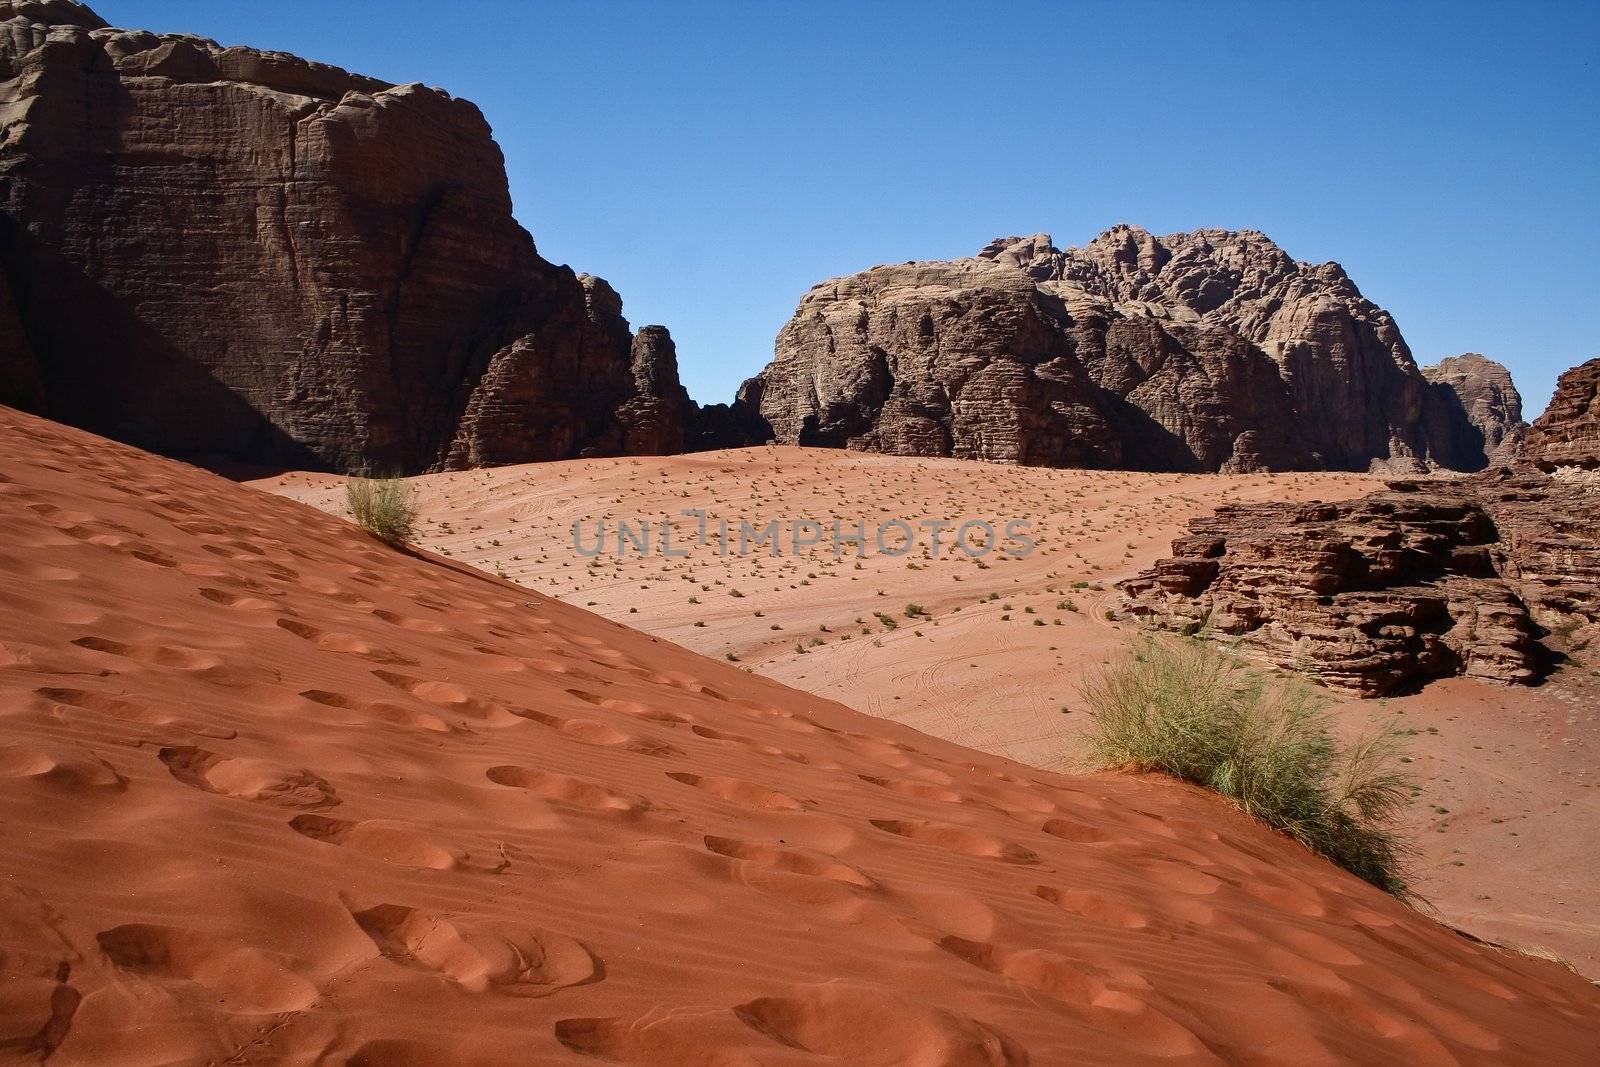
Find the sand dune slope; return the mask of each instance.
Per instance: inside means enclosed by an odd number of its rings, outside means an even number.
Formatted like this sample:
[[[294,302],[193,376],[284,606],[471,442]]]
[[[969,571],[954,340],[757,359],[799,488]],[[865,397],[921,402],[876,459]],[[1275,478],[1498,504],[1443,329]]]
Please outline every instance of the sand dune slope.
[[[1088,709],[1080,688],[1086,673],[1127,647],[1137,629],[1105,619],[1116,581],[1150,567],[1193,518],[1228,502],[1348,498],[1382,483],[1370,476],[1332,473],[1189,475],[1044,469],[779,446],[657,458],[596,459],[436,474],[415,478],[425,546],[719,659],[729,654],[761,675],[968,747],[1054,770],[1072,763]],[[1397,719],[1410,731],[1420,793],[1408,819],[1420,889],[1446,920],[1484,938],[1556,951],[1592,978],[1600,972],[1600,668],[1574,660],[1536,689],[1453,678],[1393,701],[1343,700],[1335,713],[1351,735]],[[699,508],[715,524],[810,518],[872,528],[888,520],[1029,518],[1038,549],[1025,558],[968,559],[949,545],[935,558],[926,539],[904,558],[870,550],[862,560],[825,542],[799,554],[721,553],[715,537],[702,546],[683,510]],[[294,471],[255,484],[346,515],[344,479]],[[672,518],[677,534],[669,557],[657,532],[649,553],[615,549],[618,524]],[[575,521],[591,549],[597,523],[609,531],[604,552],[588,559],[572,545]]]
[[[1111,777],[1072,780],[973,752],[780,686],[442,559],[400,556],[323,513],[0,408],[0,849],[0,1061],[129,1064],[1002,1064],[1129,1063],[1588,1063],[1600,1053],[1600,990],[1555,965],[1489,950],[1424,919],[1201,794],[1165,782]]]

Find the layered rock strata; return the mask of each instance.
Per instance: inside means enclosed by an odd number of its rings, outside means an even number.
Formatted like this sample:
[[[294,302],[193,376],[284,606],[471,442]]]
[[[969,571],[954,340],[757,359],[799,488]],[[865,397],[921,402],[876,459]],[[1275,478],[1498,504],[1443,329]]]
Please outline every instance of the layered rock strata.
[[[1454,481],[1396,481],[1369,496],[1341,503],[1234,505],[1192,522],[1188,533],[1172,543],[1173,556],[1120,585],[1122,614],[1159,628],[1225,640],[1263,661],[1366,696],[1381,696],[1454,674],[1519,685],[1537,681],[1564,652],[1593,645],[1600,631],[1600,493],[1588,481],[1502,469]]]

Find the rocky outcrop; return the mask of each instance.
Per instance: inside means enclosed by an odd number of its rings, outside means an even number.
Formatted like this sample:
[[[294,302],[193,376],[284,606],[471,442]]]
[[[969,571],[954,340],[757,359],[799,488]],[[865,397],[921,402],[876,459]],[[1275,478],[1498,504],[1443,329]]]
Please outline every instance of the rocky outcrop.
[[[1462,675],[1503,683],[1533,683],[1562,652],[1591,645],[1600,634],[1600,491],[1583,480],[1505,469],[1454,481],[1400,481],[1364,498],[1334,504],[1271,504],[1228,506],[1190,523],[1189,533],[1173,542],[1173,557],[1121,585],[1121,613],[1163,629],[1223,639],[1276,666],[1305,672],[1329,685],[1373,697],[1400,691],[1439,677]]]
[[[682,392],[664,329],[636,342],[611,287],[545,261],[512,215],[502,156],[479,109],[438,89],[388,83],[280,53],[219,45],[200,38],[111,29],[85,7],[65,0],[0,0],[0,273],[9,279],[14,308],[0,301],[0,394],[49,416],[163,452],[227,454],[250,461],[338,469],[400,470],[558,458],[626,449],[671,450],[684,439]]]
[[[1528,431],[1524,454],[1527,459],[1547,471],[1568,467],[1591,469],[1600,467],[1600,357],[1565,372],[1558,381],[1557,388],[1549,406]]]
[[[883,266],[815,286],[777,338],[774,360],[761,375],[759,409],[780,441],[906,454],[952,456],[1025,464],[1197,471],[1313,468],[1418,471],[1458,454],[1454,442],[1432,440],[1423,409],[1430,391],[1390,314],[1365,299],[1339,265],[1298,263],[1261,233],[1206,230],[1158,238],[1137,227],[1118,226],[1081,248],[1056,249],[1048,235],[997,239],[971,259]]]
[[[1421,369],[1429,385],[1425,406],[1429,438],[1436,451],[1436,459],[1442,466],[1461,471],[1478,471],[1487,467],[1511,465],[1515,461],[1527,429],[1522,417],[1522,399],[1506,367],[1475,352],[1442,359],[1438,364]]]
[[[631,367],[636,396],[619,407],[617,415],[622,431],[621,452],[632,455],[657,455],[677,453],[685,450],[687,434],[692,433],[699,411],[679,382],[675,344],[666,329],[660,326],[646,326],[639,331],[632,343]]]

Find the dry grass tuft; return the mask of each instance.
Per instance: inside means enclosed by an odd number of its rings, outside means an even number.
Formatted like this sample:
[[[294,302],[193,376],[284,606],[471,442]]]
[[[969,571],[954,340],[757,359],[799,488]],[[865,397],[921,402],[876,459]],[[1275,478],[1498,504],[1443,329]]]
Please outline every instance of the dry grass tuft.
[[[402,479],[393,477],[368,477],[356,476],[347,482],[347,502],[354,520],[361,527],[387,543],[398,546],[414,540],[418,512],[413,488]]]
[[[1394,830],[1395,821],[1413,794],[1412,782],[1400,769],[1402,735],[1392,727],[1371,732],[1349,745],[1341,745],[1333,735],[1326,697],[1307,683],[1273,679],[1200,642],[1148,640],[1089,678],[1083,690],[1093,721],[1085,736],[1091,767],[1160,772],[1212,789],[1260,820],[1299,839],[1307,847],[1376,886],[1403,899],[1412,896],[1404,868],[1411,852]]]

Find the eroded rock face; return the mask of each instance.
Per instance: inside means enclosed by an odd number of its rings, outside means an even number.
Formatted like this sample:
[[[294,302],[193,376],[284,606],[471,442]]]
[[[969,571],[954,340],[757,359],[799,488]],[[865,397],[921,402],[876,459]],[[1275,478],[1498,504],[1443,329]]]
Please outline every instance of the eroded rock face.
[[[1528,460],[1547,470],[1569,467],[1588,469],[1600,467],[1600,357],[1570,369],[1561,376],[1549,407],[1528,431],[1524,454]]]
[[[1298,263],[1261,233],[1207,230],[1158,238],[1137,227],[1118,226],[1081,248],[1056,249],[1048,235],[997,239],[971,259],[883,266],[814,287],[777,339],[774,360],[761,375],[759,408],[780,441],[919,455],[945,455],[1025,464],[1195,471],[1320,468],[1417,472],[1456,453],[1453,443],[1431,441],[1423,410],[1429,390],[1391,316],[1363,297],[1339,265]]]
[[[1332,504],[1231,505],[1190,523],[1189,533],[1173,542],[1173,557],[1121,585],[1123,614],[1160,628],[1236,641],[1243,650],[1279,667],[1302,671],[1331,686],[1377,697],[1444,676],[1464,675],[1507,684],[1535,682],[1560,652],[1591,645],[1600,634],[1600,487],[1586,479],[1554,478],[1525,468],[1515,474],[1507,468],[1456,481],[1398,481],[1364,498]]]
[[[1471,471],[1514,463],[1528,426],[1522,420],[1522,401],[1507,367],[1474,352],[1442,359],[1438,364],[1421,369],[1429,384],[1426,407],[1429,437],[1438,451],[1438,463],[1451,469]]]
[[[438,466],[550,459],[630,447],[669,448],[682,440],[674,362],[649,378],[667,404],[651,412],[649,428],[625,427],[619,409],[640,399],[633,336],[610,287],[545,261],[513,217],[501,153],[477,107],[437,89],[389,84],[290,56],[185,37],[111,29],[83,6],[61,0],[0,0],[0,259],[27,347],[0,352],[4,391],[51,417],[167,453],[221,453],[256,462],[340,469],[418,470]],[[7,336],[7,308],[0,302],[0,340]],[[645,343],[660,352],[665,331]]]

